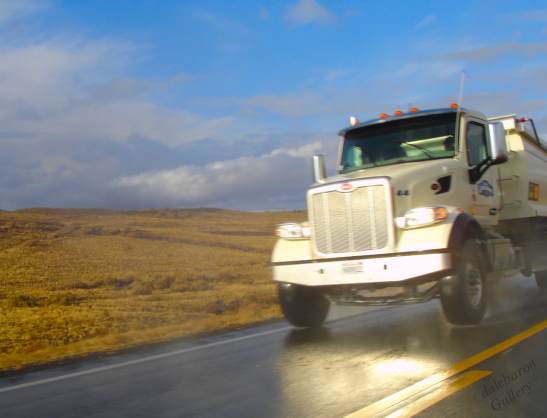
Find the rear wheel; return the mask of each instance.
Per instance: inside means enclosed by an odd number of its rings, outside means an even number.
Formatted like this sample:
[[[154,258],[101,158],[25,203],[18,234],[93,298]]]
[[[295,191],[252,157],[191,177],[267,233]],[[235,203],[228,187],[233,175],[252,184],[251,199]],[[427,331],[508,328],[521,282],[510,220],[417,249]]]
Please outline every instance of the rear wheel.
[[[279,301],[285,317],[292,325],[299,327],[304,327],[317,328],[321,326],[325,319],[329,311],[330,303],[321,290],[317,288],[281,283],[278,286]]]
[[[542,291],[547,292],[547,270],[542,270],[544,271],[537,271],[534,273],[535,275],[536,282],[538,286]]]
[[[481,250],[475,239],[468,239],[464,243],[458,263],[456,267],[456,275],[447,280],[441,287],[441,304],[445,315],[448,321],[454,324],[466,325],[479,323],[483,317],[486,309],[486,290],[485,271],[481,257]]]

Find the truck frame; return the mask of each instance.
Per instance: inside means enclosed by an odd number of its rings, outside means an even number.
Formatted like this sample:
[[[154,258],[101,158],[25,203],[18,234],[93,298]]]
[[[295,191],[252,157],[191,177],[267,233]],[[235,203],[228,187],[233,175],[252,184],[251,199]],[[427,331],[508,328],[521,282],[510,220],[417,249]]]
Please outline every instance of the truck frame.
[[[351,125],[341,131],[336,176],[326,177],[324,156],[313,156],[314,181],[307,193],[308,222],[280,224],[276,230],[278,237],[272,256],[273,279],[278,283],[279,302],[286,319],[297,327],[320,327],[327,315],[331,303],[376,305],[425,302],[438,297],[448,321],[455,324],[477,324],[483,319],[487,303],[487,289],[504,275],[520,272],[528,278],[534,276],[540,290],[547,293],[547,147],[538,136],[533,120],[512,115],[489,118],[479,112],[452,105],[447,108],[420,111],[414,108],[405,113],[385,114],[363,123],[351,117]]]

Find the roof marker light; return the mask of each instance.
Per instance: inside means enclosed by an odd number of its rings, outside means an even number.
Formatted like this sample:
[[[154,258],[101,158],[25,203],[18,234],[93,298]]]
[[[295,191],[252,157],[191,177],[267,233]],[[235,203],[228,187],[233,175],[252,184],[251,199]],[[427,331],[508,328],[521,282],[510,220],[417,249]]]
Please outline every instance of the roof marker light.
[[[521,117],[519,120],[519,122],[523,123],[528,121],[529,120],[525,117]]]
[[[454,109],[458,109],[458,107],[459,107],[457,103],[451,103],[450,106],[450,108]]]
[[[403,115],[403,112],[400,110],[396,110],[394,113],[395,116],[399,116]]]
[[[412,113],[414,113],[418,112],[418,108],[416,107],[412,107],[408,110]]]
[[[350,124],[351,126],[355,126],[360,123],[359,119],[358,119],[354,116],[350,116],[349,121],[350,119]]]
[[[389,117],[389,114],[385,113],[381,113],[379,116],[380,119],[384,119]]]

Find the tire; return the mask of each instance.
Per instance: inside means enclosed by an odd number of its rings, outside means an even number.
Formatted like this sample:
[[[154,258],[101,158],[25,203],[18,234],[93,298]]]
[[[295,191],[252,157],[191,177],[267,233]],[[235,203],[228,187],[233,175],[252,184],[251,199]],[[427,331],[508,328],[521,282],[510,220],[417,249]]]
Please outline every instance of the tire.
[[[466,325],[478,324],[483,318],[486,308],[486,281],[484,264],[481,256],[482,252],[477,242],[473,239],[467,239],[464,243],[456,267],[456,275],[450,278],[448,281],[441,284],[441,303],[445,316],[451,324]]]
[[[542,270],[544,271],[538,271],[534,272],[536,282],[541,291],[546,292],[547,294],[547,270]]]
[[[309,287],[280,283],[278,286],[278,291],[279,301],[285,318],[293,325],[297,327],[319,328],[323,323],[329,311],[330,303],[321,290],[313,287]]]

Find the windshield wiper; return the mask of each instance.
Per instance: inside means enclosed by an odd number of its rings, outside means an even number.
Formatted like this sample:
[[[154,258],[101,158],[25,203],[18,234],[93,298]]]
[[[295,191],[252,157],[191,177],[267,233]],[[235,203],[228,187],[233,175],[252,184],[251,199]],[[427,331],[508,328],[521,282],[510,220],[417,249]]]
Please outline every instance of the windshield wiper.
[[[373,167],[377,167],[380,165],[379,164],[373,161],[370,161],[356,167],[350,167],[343,169],[344,170],[340,173],[345,173]]]

